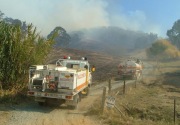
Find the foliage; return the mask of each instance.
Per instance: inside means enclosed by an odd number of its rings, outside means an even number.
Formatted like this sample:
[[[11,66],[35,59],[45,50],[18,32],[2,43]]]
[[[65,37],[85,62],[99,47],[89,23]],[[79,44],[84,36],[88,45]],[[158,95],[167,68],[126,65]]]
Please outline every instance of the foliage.
[[[18,19],[14,19],[7,17],[2,19],[4,20],[4,21],[9,24],[16,25],[20,26],[20,27],[23,33],[24,32],[25,32],[28,26],[26,23],[27,22],[22,22],[22,21]]]
[[[147,53],[148,57],[152,58],[167,59],[176,59],[180,57],[180,53],[176,47],[174,46],[168,41],[164,39],[161,39],[157,40],[157,41],[153,43],[151,47],[147,49]]]
[[[167,31],[167,35],[169,38],[169,39],[172,43],[173,44],[178,47],[179,50],[180,48],[180,19],[176,21],[172,27],[173,28]]]
[[[0,20],[2,20],[4,13],[3,14],[0,10]]]
[[[14,19],[9,17],[4,17],[4,12],[3,14],[0,10],[0,20],[2,20],[9,24],[16,25],[20,26],[21,30],[25,32],[26,28],[27,30],[28,24],[27,26],[26,22],[22,22],[22,21],[18,19]]]
[[[28,71],[29,66],[33,64],[41,64],[44,62],[45,58],[51,49],[51,47],[53,43],[53,37],[49,38],[49,40],[47,40],[43,38],[37,33],[36,32],[36,28],[33,28],[32,24],[27,27],[25,32],[23,31],[22,30],[20,26],[7,23],[3,21],[0,21],[0,81],[2,85],[3,88],[9,88],[9,86],[11,86],[15,84],[22,84],[28,81],[25,81],[27,77]]]
[[[47,37],[48,38],[52,37],[52,36],[56,31],[56,36],[54,40],[55,40],[55,47],[57,47],[61,46],[65,47],[70,43],[70,39],[71,39],[67,32],[66,31],[66,30],[61,27],[57,27],[52,31],[51,32]]]

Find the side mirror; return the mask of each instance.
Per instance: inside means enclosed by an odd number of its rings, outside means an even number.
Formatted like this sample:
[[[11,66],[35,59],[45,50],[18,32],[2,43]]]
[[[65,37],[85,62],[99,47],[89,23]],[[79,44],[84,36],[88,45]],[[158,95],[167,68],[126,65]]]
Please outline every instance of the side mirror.
[[[86,64],[84,67],[87,71],[88,67]]]
[[[95,72],[95,66],[93,65],[91,69],[92,72]]]

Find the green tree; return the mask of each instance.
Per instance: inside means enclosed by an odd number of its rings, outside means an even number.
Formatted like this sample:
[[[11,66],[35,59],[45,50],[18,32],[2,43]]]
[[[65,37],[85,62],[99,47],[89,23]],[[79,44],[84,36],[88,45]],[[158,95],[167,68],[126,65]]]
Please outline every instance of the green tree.
[[[55,40],[55,47],[57,47],[61,46],[66,47],[70,42],[71,37],[69,35],[66,31],[66,30],[61,27],[57,27],[46,37],[48,38],[52,37],[52,36],[56,31],[56,36],[54,40]]]
[[[180,19],[176,21],[172,27],[173,28],[167,31],[167,35],[169,38],[169,39],[172,43],[173,44],[176,46],[177,46],[178,49],[180,49]]]
[[[52,47],[53,43],[53,35],[50,39],[45,39],[42,37],[37,33],[36,32],[36,28],[33,28],[32,24],[27,26],[26,32],[22,32],[22,30],[20,26],[7,23],[4,21],[0,21],[0,81],[3,87],[4,88],[8,88],[13,85],[16,84],[23,84],[27,82],[29,66],[33,64],[43,64],[45,59],[47,55],[50,51]]]
[[[0,10],[0,20],[2,20],[4,13],[3,14]]]
[[[152,59],[152,58],[160,60],[175,59],[180,57],[180,53],[178,49],[174,46],[167,40],[163,39],[158,39],[160,40],[155,41],[150,48],[147,49],[147,56]]]
[[[18,19],[15,19],[7,17],[2,19],[4,20],[2,21],[4,21],[9,24],[20,26],[21,30],[21,32],[24,32],[22,33],[26,32],[28,25],[27,26],[26,22],[22,22],[22,21]]]

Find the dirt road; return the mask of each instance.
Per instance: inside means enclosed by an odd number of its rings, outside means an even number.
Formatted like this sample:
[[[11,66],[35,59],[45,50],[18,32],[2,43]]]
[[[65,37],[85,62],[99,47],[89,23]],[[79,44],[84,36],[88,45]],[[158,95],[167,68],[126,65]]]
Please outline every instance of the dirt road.
[[[50,125],[102,125],[103,123],[97,119],[93,117],[86,116],[84,115],[91,106],[96,99],[101,99],[102,92],[103,86],[107,86],[109,82],[105,82],[100,84],[92,86],[91,90],[91,94],[87,97],[84,97],[81,101],[78,106],[78,109],[74,110],[69,109],[64,105],[62,105],[58,107],[47,106],[43,107],[39,106],[36,102],[26,103],[18,105],[0,105],[0,125]],[[112,82],[112,89],[115,88],[122,86],[122,81],[116,81]],[[149,69],[153,68],[151,67],[146,67],[144,71],[145,76]],[[135,81],[132,80],[127,83],[131,83]]]
[[[88,97],[84,97],[81,101],[78,106],[78,109],[74,110],[69,109],[64,105],[58,106],[60,107],[48,106],[42,107],[38,105],[38,104],[34,102],[17,105],[5,105],[0,107],[0,125],[49,125],[82,125],[80,124],[87,125],[101,125],[102,123],[95,118],[87,116],[84,115],[93,103],[97,98],[101,99],[102,90],[103,86],[107,85],[108,83],[106,82],[92,87],[91,92],[91,93]],[[114,82],[113,85],[114,87],[118,87],[122,84],[119,82]]]

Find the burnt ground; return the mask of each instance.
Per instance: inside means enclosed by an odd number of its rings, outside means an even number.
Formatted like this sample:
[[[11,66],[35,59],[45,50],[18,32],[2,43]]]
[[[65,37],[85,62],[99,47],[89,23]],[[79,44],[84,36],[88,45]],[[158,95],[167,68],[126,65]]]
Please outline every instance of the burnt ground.
[[[117,75],[117,67],[120,61],[124,59],[123,58],[122,56],[116,57],[118,56],[107,55],[109,54],[100,53],[89,51],[83,51],[74,49],[70,49],[56,48],[48,56],[47,63],[54,63],[59,59],[64,57],[65,56],[70,56],[72,60],[73,59],[81,59],[81,57],[87,57],[88,60],[91,65],[95,65],[96,69],[96,71],[91,75],[93,75],[93,79],[94,83],[102,81],[106,81],[110,77],[116,77]]]

